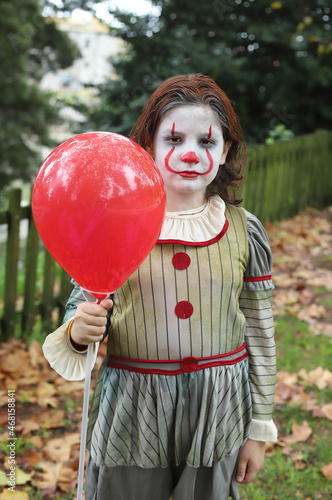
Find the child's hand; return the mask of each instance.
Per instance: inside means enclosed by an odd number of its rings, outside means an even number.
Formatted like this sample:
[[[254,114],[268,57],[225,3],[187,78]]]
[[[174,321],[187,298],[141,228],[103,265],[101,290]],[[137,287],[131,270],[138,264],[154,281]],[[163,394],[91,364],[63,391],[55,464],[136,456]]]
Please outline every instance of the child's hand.
[[[107,311],[113,307],[113,301],[109,299],[104,299],[100,304],[89,302],[83,302],[78,306],[74,316],[74,321],[71,328],[70,335],[74,348],[86,347],[88,344],[97,342],[102,340],[107,320]]]
[[[235,479],[238,483],[245,484],[251,483],[254,479],[258,471],[262,469],[264,464],[265,446],[265,442],[248,439],[244,445],[240,453],[239,461],[236,474]]]

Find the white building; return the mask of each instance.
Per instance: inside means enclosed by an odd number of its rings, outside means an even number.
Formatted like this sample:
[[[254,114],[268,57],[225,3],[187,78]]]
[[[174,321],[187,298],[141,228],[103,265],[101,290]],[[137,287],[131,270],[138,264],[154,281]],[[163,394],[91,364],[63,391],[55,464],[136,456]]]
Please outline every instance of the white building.
[[[78,92],[83,89],[85,84],[99,84],[106,80],[115,78],[110,64],[108,60],[110,56],[117,54],[120,50],[122,42],[109,34],[109,30],[107,26],[94,18],[89,19],[85,18],[70,18],[56,18],[58,28],[67,32],[70,37],[79,47],[81,53],[81,57],[75,61],[71,67],[55,72],[48,72],[43,78],[41,82],[41,87],[50,91]],[[82,92],[83,95],[87,92]]]

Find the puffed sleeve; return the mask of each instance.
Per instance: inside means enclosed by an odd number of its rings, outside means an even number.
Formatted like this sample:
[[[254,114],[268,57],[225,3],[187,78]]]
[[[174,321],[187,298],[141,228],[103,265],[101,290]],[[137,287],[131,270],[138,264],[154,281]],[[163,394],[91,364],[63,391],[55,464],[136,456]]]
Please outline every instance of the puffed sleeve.
[[[271,276],[272,256],[269,240],[264,228],[260,221],[251,213],[243,209],[247,219],[248,240],[249,248],[249,258],[246,270],[244,274],[244,279],[243,290],[250,290],[254,291],[263,290],[273,290],[274,287]]]
[[[82,352],[74,349],[70,342],[68,332],[68,328],[74,316],[76,309],[80,303],[85,301],[79,286],[74,282],[74,286],[73,290],[66,305],[66,310],[64,318],[64,324],[60,326],[57,330],[47,336],[42,347],[44,355],[54,370],[65,379],[69,381],[74,381],[83,380],[85,377],[87,354],[87,350]],[[94,344],[93,363],[94,366],[98,352],[99,342]],[[91,296],[86,297],[92,301],[96,300]]]
[[[277,430],[272,418],[276,379],[276,353],[274,337],[274,325],[272,311],[272,291],[274,287],[271,277],[272,256],[268,237],[262,225],[256,217],[245,210],[247,219],[249,252],[249,258],[247,267],[244,277],[244,283],[239,302],[240,308],[246,319],[245,339],[248,353],[249,365],[249,380],[252,398],[252,420],[249,438],[261,441],[277,441]]]

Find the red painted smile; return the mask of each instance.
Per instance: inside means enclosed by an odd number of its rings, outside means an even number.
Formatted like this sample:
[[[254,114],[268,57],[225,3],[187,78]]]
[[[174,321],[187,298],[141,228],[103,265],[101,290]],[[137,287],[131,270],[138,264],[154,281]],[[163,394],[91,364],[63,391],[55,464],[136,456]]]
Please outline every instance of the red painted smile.
[[[172,148],[166,156],[165,159],[165,166],[168,171],[172,173],[180,175],[182,177],[191,178],[195,178],[202,175],[206,175],[210,173],[212,171],[213,165],[213,160],[211,155],[208,149],[206,151],[209,162],[209,167],[207,171],[202,173],[195,171],[192,170],[188,171],[189,170],[183,171],[176,171],[171,168],[169,164],[169,160],[175,149],[174,145]]]

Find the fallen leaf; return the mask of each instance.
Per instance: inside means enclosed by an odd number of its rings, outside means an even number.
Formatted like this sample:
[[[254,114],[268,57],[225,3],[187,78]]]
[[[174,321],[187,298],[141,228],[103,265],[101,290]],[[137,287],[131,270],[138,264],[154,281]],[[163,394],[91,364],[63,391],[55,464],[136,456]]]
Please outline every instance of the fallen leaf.
[[[23,485],[31,481],[31,480],[33,476],[30,474],[25,473],[23,470],[18,467],[16,467],[15,472],[16,472],[16,476],[15,481],[16,485]]]
[[[324,415],[328,420],[332,421],[332,403],[330,403],[325,405],[321,408]]]
[[[36,420],[28,419],[26,421],[25,419],[23,424],[17,424],[15,429],[24,435],[27,435],[32,432],[37,431],[40,429],[40,425]]]
[[[82,396],[83,396],[84,386],[84,381],[80,382],[80,381],[68,383],[68,381],[63,379],[61,379],[61,383],[57,383],[58,390],[60,390],[62,394],[66,394],[67,395],[69,394],[82,392]]]
[[[14,492],[11,491],[6,488],[0,495],[0,500],[29,500],[29,498],[30,498],[28,493],[23,491],[19,491],[15,490]]]
[[[293,387],[298,381],[298,375],[295,373],[290,373],[286,371],[282,370],[279,370],[277,374],[277,381],[281,381],[285,384],[291,387]]]
[[[29,441],[31,442],[34,447],[34,449],[36,449],[40,448],[44,446],[44,443],[41,437],[37,435],[36,435],[29,437]]]
[[[8,391],[2,390],[0,390],[0,407],[7,406],[8,402]]]
[[[280,441],[288,445],[298,442],[304,442],[309,438],[312,433],[312,429],[308,424],[306,420],[302,425],[300,425],[295,422],[293,422],[292,427],[292,433],[286,436],[279,438],[279,442]]]
[[[323,334],[327,336],[332,337],[332,325],[331,323],[321,322],[317,322],[315,326],[315,334]]]
[[[7,484],[7,480],[8,478],[5,472],[1,470],[0,471],[0,486],[5,486]]]
[[[312,412],[312,416],[315,418],[323,418],[325,416],[321,408],[319,407],[315,408]]]
[[[42,471],[39,475],[39,480],[38,478],[34,480],[34,486],[41,490],[42,494],[48,495],[52,495],[56,491],[59,477],[61,472],[62,467],[63,463],[53,464],[54,463],[43,461],[45,462],[40,462],[39,466]]]
[[[332,462],[329,463],[329,464],[325,466],[320,468],[320,469],[323,474],[327,479],[332,480]]]
[[[51,384],[47,382],[43,382],[38,385],[36,392],[38,405],[44,407],[50,406],[54,407],[54,408],[58,406],[58,401],[56,397],[54,397],[56,393],[56,391],[55,387]]]
[[[31,343],[28,348],[28,352],[30,357],[31,366],[35,368],[36,368],[40,365],[44,365],[48,362],[47,361],[43,353],[42,348],[39,342],[35,339],[31,342]]]
[[[47,444],[44,449],[46,454],[48,458],[55,462],[65,462],[70,459],[71,445],[65,439],[61,438],[57,438],[51,440],[47,442]]]
[[[28,353],[24,350],[21,349],[14,353],[10,353],[6,356],[2,358],[1,363],[1,371],[5,373],[14,374],[20,375],[29,372],[31,369]]]
[[[45,412],[45,413],[40,415],[38,419],[37,419],[41,426],[47,429],[62,427],[64,426],[63,419],[64,421],[65,416],[65,412],[62,410],[58,410],[54,413]]]
[[[72,446],[78,444],[80,444],[81,438],[81,434],[79,433],[71,433],[66,435],[66,442],[70,444]]]
[[[33,467],[39,464],[40,460],[41,462],[43,458],[43,452],[34,450],[32,449],[29,449],[25,450],[24,455],[17,457],[17,462],[25,468],[28,467]]]
[[[303,379],[307,384],[312,386],[315,385],[318,389],[323,390],[328,386],[332,386],[332,373],[328,370],[324,369],[320,366],[315,369],[309,372],[308,373],[305,369],[301,369],[298,373],[299,377]]]
[[[298,461],[300,462],[295,462],[294,468],[296,469],[294,470],[303,470],[307,468],[307,464],[304,462],[302,462]]]
[[[75,488],[77,481],[77,472],[71,468],[67,466],[63,466],[61,470],[58,481],[58,486],[63,492],[67,492]]]

